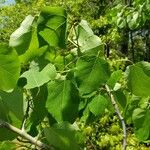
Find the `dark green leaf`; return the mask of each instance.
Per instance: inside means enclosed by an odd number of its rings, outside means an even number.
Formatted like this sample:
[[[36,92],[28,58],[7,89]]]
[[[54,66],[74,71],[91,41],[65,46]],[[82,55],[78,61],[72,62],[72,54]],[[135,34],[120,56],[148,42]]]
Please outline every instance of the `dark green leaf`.
[[[39,33],[42,37],[50,46],[55,47],[65,48],[66,34],[66,19],[67,17],[66,12],[63,8],[55,7],[50,7],[48,6],[43,9],[39,17],[38,22],[40,32]]]
[[[150,67],[149,63],[145,62],[141,62],[134,65],[130,66],[129,67],[126,72],[127,76],[127,83],[128,87],[132,93],[138,96],[146,96],[144,97],[150,96],[150,77],[149,73]]]
[[[31,114],[31,118],[30,118],[34,125],[37,125],[43,120],[47,113],[47,111],[45,107],[47,97],[48,93],[47,91],[47,87],[45,85],[39,88],[36,88],[32,89],[31,93],[32,91],[33,105],[33,110]]]
[[[46,137],[48,142],[55,147],[62,150],[80,150],[80,148],[78,144],[77,143],[75,136],[75,131],[72,126],[66,123],[63,123],[63,124],[53,127],[49,128],[45,128],[44,131]]]
[[[135,133],[138,138],[142,141],[144,141],[148,139],[150,135],[150,126],[149,122],[150,118],[150,110],[146,110],[139,108],[138,108],[134,110],[133,114],[132,118],[133,116],[133,121],[135,129]]]
[[[2,99],[1,98],[0,96],[0,122],[2,118],[3,121],[5,121],[11,124],[17,126],[15,127],[20,127],[21,123],[22,122],[15,117],[17,116],[14,116],[12,112],[10,112],[6,105],[4,103]],[[8,140],[12,140],[17,137],[17,134],[14,133],[7,129],[3,128],[0,127],[0,141]]]
[[[21,89],[17,88],[15,88],[13,92],[9,93],[8,93],[1,91],[0,92],[0,97],[2,98],[3,102],[7,107],[9,110],[10,111],[20,120],[22,120],[24,115],[24,111],[23,96],[23,91]]]
[[[111,86],[111,89],[113,89],[115,85],[120,79],[122,76],[122,71],[120,70],[116,70],[118,71],[114,71],[111,75],[111,76],[107,82],[107,86],[108,84],[110,88]]]
[[[126,107],[127,102],[125,94],[122,92],[124,91],[118,90],[114,92],[114,94],[115,98],[120,105],[123,109]]]
[[[25,64],[26,63],[30,61],[31,61],[37,57],[40,57],[41,56],[47,51],[48,47],[47,45],[44,46],[39,48],[37,47],[34,48],[33,45],[31,49],[30,47],[28,50],[27,49],[25,53],[19,56],[21,63]],[[34,40],[32,41],[30,42],[34,44],[35,44]]]

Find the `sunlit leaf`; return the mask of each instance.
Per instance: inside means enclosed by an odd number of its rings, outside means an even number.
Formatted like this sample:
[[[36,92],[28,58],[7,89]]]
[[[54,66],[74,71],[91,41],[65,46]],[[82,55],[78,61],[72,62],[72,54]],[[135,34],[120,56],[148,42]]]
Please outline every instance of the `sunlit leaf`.
[[[27,16],[21,24],[19,28],[14,32],[12,34],[10,37],[9,46],[14,47],[17,49],[18,54],[21,54],[25,52],[25,50],[27,50],[30,44],[31,37],[32,31],[31,32],[32,26],[32,25],[34,18],[34,17],[30,15],[28,16]]]
[[[16,149],[16,144],[10,141],[3,141],[5,142],[0,142],[0,148],[1,150],[5,150]]]
[[[96,96],[92,99],[92,100],[88,105],[88,106],[90,110],[95,116],[102,115],[104,113],[105,109],[106,108],[108,104],[108,100],[104,97],[100,95]]]
[[[117,20],[117,26],[122,29],[123,28],[126,26],[126,22],[124,18],[125,17],[119,17]]]
[[[89,27],[87,22],[84,20],[83,19],[75,29],[74,33],[75,35],[74,39],[75,43],[79,46],[80,51],[83,53],[87,53],[91,55],[97,55],[98,51],[103,50],[103,45],[99,37],[95,35],[94,34],[90,27]]]
[[[77,115],[78,108],[79,102],[78,92],[75,87],[72,83],[72,82],[68,80],[63,80],[65,81],[53,81],[49,83],[48,84],[48,96],[46,104],[46,106],[48,110],[52,115],[58,122],[67,121],[73,122],[75,119]]]
[[[1,80],[0,85],[0,89],[6,91],[12,90],[16,85],[20,74],[20,64],[18,56],[15,50],[11,48],[10,48],[6,45],[0,45],[0,74]]]
[[[130,29],[134,29],[138,27],[140,22],[139,13],[138,11],[134,12],[131,12],[127,17],[127,22]]]
[[[39,87],[48,82],[49,81],[54,79],[56,75],[56,70],[54,66],[55,65],[49,64],[47,66],[46,65],[42,71],[36,70],[38,69],[33,68],[25,72],[21,75],[21,78],[25,78],[27,79],[27,83],[24,87],[24,88],[29,89],[36,88],[34,87]]]
[[[75,77],[78,83],[79,87],[79,88],[81,95],[86,94],[87,94],[96,90],[98,90],[98,89],[102,84],[106,83],[107,79],[109,78],[110,74],[108,63],[104,60],[100,58],[96,57],[91,57],[85,56],[80,58],[79,58],[76,64]]]

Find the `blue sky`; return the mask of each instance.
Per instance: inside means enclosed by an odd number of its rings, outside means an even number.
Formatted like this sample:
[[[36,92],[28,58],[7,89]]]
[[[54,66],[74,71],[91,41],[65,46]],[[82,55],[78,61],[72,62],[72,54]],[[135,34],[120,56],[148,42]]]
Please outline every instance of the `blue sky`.
[[[5,0],[5,3],[1,4],[0,3],[0,7],[11,4],[15,4],[15,0]],[[1,0],[0,1],[1,3]]]

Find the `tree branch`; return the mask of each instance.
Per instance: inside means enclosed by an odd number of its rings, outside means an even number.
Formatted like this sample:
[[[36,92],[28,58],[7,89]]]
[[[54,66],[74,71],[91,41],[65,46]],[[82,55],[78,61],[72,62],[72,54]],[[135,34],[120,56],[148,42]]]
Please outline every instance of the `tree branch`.
[[[4,121],[0,119],[0,126],[1,128],[5,128],[13,132],[26,139],[31,143],[35,145],[44,150],[44,149],[49,150],[53,150],[53,147],[41,142],[42,141],[37,140],[30,135],[28,134],[24,131],[19,129]]]
[[[121,122],[123,130],[123,150],[126,150],[127,142],[126,126],[124,119],[121,114],[117,104],[113,95],[111,92],[111,91],[108,85],[105,85],[107,91],[110,97],[112,103],[114,107],[116,113],[118,117]]]

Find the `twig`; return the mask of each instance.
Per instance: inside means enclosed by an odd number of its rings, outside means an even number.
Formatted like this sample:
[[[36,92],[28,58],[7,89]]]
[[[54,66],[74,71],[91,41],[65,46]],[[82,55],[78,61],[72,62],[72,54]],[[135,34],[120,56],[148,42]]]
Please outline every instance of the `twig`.
[[[130,36],[131,44],[131,48],[130,48],[132,55],[132,61],[135,62],[135,58],[134,54],[135,56],[134,44],[132,31],[130,31]]]
[[[77,53],[79,57],[81,54],[79,43],[78,38],[79,40],[79,33],[77,33],[77,29],[76,31],[75,26],[72,27],[74,27],[74,31],[76,38],[77,42],[76,40],[77,44],[76,42],[77,48]],[[79,31],[78,30],[78,32],[79,32]]]
[[[17,146],[16,149],[21,147],[21,148],[25,147],[23,148],[28,148],[29,150],[30,147],[21,142],[17,141],[11,141],[11,143],[13,143]]]
[[[24,117],[23,118],[22,125],[21,126],[21,130],[24,131],[25,131],[26,122],[28,117],[29,117],[29,113],[31,106],[30,108],[31,96],[28,90],[25,90],[26,98],[27,104]]]
[[[44,143],[40,142],[42,141],[37,140],[30,135],[26,133],[26,132],[19,129],[4,121],[0,119],[0,126],[1,128],[5,128],[13,132],[26,139],[30,141],[30,143],[34,144],[35,145],[44,150],[44,149],[47,150],[53,150],[53,147]]]
[[[30,104],[29,105],[30,101],[28,98],[27,102],[27,106],[25,114],[23,119],[21,128],[23,132],[25,130],[25,126],[28,116],[29,118],[29,114]]]
[[[74,45],[76,47],[78,47],[78,45],[69,38],[68,37],[68,41]]]
[[[87,140],[89,141],[93,149],[93,150],[97,150],[96,146],[94,145],[92,141],[88,138]]]
[[[123,150],[126,150],[127,142],[126,126],[124,119],[121,114],[117,104],[113,95],[109,87],[107,86],[109,85],[105,85],[107,91],[110,97],[112,103],[114,107],[115,111],[118,116],[118,117],[121,122],[123,130]]]

